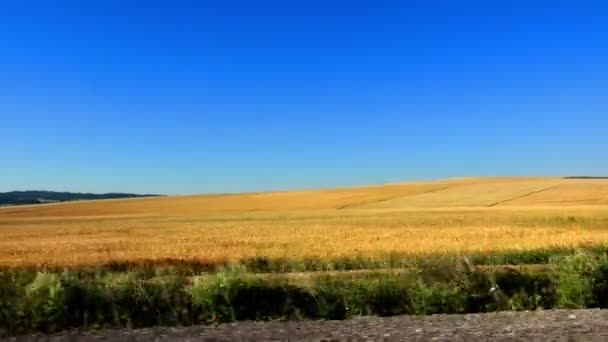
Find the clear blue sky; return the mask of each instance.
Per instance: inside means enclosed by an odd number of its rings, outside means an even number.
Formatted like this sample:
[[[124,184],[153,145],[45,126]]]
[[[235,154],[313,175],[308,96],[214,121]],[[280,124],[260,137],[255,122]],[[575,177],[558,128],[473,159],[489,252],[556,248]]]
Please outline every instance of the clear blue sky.
[[[102,192],[179,193],[220,192],[349,185],[473,175],[608,175],[608,6],[605,1],[303,1],[28,1],[0,1],[0,190],[37,189]]]

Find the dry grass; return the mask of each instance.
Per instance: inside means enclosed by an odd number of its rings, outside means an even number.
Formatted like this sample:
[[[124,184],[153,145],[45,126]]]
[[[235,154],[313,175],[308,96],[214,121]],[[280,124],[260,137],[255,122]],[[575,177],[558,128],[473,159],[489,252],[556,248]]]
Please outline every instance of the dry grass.
[[[406,183],[362,188],[206,196],[193,196],[87,202],[0,209],[0,265],[16,266],[45,264],[50,265],[72,265],[171,258],[194,259],[211,262],[262,256],[273,258],[283,258],[363,256],[377,257],[391,253],[408,253],[420,255],[439,253],[485,252],[599,244],[608,243],[608,206],[590,204],[606,203],[605,181],[584,181],[536,178],[488,178],[452,180],[422,183]]]

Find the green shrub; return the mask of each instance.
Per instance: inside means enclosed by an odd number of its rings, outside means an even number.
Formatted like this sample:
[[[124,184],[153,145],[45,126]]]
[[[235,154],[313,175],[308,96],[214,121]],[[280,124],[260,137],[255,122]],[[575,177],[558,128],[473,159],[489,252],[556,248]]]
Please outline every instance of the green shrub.
[[[413,262],[394,256],[369,260],[362,258],[328,260],[306,259],[290,263],[260,258],[251,260],[248,267],[284,272],[288,266],[294,269],[354,269],[368,267],[374,268],[398,265],[409,267],[399,271],[354,272],[334,273],[295,278],[287,276],[249,273],[244,266],[229,266],[192,277],[187,275],[193,272],[183,265],[155,268],[150,265],[130,271],[117,272],[102,268],[39,272],[34,269],[0,270],[0,333],[19,334],[35,331],[54,331],[70,328],[141,327],[161,325],[186,325],[223,321],[307,318],[318,319],[343,319],[361,315],[381,315],[455,313],[562,308],[608,307],[608,257],[593,249],[586,252],[552,257],[548,266],[541,268],[477,267],[475,258],[460,260],[450,256],[419,258]],[[195,266],[205,268],[206,263]]]
[[[0,271],[0,338],[7,334],[24,332],[20,324],[24,319],[25,308],[24,307],[24,301],[26,284],[18,272]]]
[[[466,312],[467,302],[467,295],[461,289],[450,284],[438,283],[430,286],[420,279],[411,290],[411,302],[413,313],[421,315],[444,313],[462,313]]]
[[[375,282],[372,282],[373,285],[369,288],[366,301],[369,308],[368,314],[373,314],[383,316],[388,316],[411,313],[413,313],[411,291],[410,279],[400,278],[382,277]]]
[[[378,315],[385,316],[403,314],[411,312],[410,288],[408,279],[387,274],[359,279],[338,279],[330,276],[316,279],[313,286],[315,299],[319,304],[317,318],[332,319],[342,319],[364,315]]]
[[[583,252],[579,252],[573,255],[560,258],[555,261],[559,270],[559,277],[557,289],[559,307],[568,308],[584,308],[597,305],[594,297],[595,287],[595,278],[597,274],[599,264],[597,256]]]
[[[582,308],[583,307],[599,307],[603,308],[608,307],[608,258],[607,254],[592,253],[581,251],[574,255],[559,258],[554,261],[557,265],[559,269],[559,282],[558,291],[560,300],[559,304],[564,307]]]
[[[264,319],[318,317],[318,304],[311,292],[307,289],[291,285],[285,282],[264,280],[246,272],[241,268],[233,267],[216,274],[199,276],[193,279],[190,292],[198,320],[205,322],[243,320],[259,320]]]
[[[39,272],[31,284],[26,288],[25,297],[26,307],[30,315],[31,325],[33,329],[44,331],[54,331],[61,326],[65,317],[66,309],[64,305],[64,290],[59,276],[55,274]]]
[[[227,268],[220,272],[210,275],[203,275],[194,277],[189,291],[192,298],[192,302],[198,315],[197,319],[204,322],[223,321],[231,321],[237,319],[237,314],[234,307],[234,299],[238,293],[239,289],[260,284],[261,280],[246,273],[245,269],[233,266]]]

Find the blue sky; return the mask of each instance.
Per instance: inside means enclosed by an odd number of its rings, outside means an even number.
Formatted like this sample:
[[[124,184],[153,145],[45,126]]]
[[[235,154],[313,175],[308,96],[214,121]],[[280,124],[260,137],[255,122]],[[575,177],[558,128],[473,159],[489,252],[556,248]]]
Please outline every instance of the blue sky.
[[[608,35],[607,6],[600,1],[218,1],[6,1],[0,3],[0,190],[37,189],[104,192],[177,193],[223,192],[367,184],[391,181],[482,175],[608,175]]]

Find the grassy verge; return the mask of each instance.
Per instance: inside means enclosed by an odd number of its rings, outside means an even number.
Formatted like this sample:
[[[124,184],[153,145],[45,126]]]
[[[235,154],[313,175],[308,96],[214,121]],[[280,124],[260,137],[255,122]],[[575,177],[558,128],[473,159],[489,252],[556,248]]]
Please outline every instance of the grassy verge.
[[[550,264],[552,259],[575,254],[579,250],[584,250],[588,253],[599,255],[605,254],[608,250],[608,245],[594,245],[596,246],[561,247],[525,250],[507,250],[498,252],[457,254],[451,253],[439,253],[423,255],[396,253],[373,257],[363,255],[334,258],[298,258],[288,259],[260,257],[243,259],[238,261],[207,262],[195,259],[161,259],[130,261],[114,261],[109,263],[94,265],[83,265],[67,267],[60,267],[52,265],[40,265],[29,267],[0,267],[0,271],[11,271],[18,269],[26,273],[35,273],[39,271],[54,273],[60,273],[66,271],[83,275],[93,276],[103,273],[122,273],[127,272],[136,273],[139,278],[149,278],[161,275],[172,275],[193,276],[203,273],[212,273],[219,272],[230,266],[237,265],[253,273],[281,273],[365,270],[422,267],[435,264],[455,262],[464,258],[468,259],[471,264],[479,266],[506,265],[543,265]]]
[[[478,267],[467,261],[427,262],[396,272],[323,272],[297,277],[286,274],[263,275],[249,272],[242,266],[227,267],[218,272],[189,276],[180,273],[148,275],[136,272],[108,273],[94,273],[70,271],[58,272],[36,272],[29,270],[5,270],[0,273],[0,332],[4,334],[19,334],[37,331],[50,332],[71,328],[134,327],[201,324],[239,320],[292,319],[342,319],[360,315],[376,315],[461,313],[532,309],[602,307],[608,305],[608,259],[605,255],[587,252],[551,258],[547,268]]]

